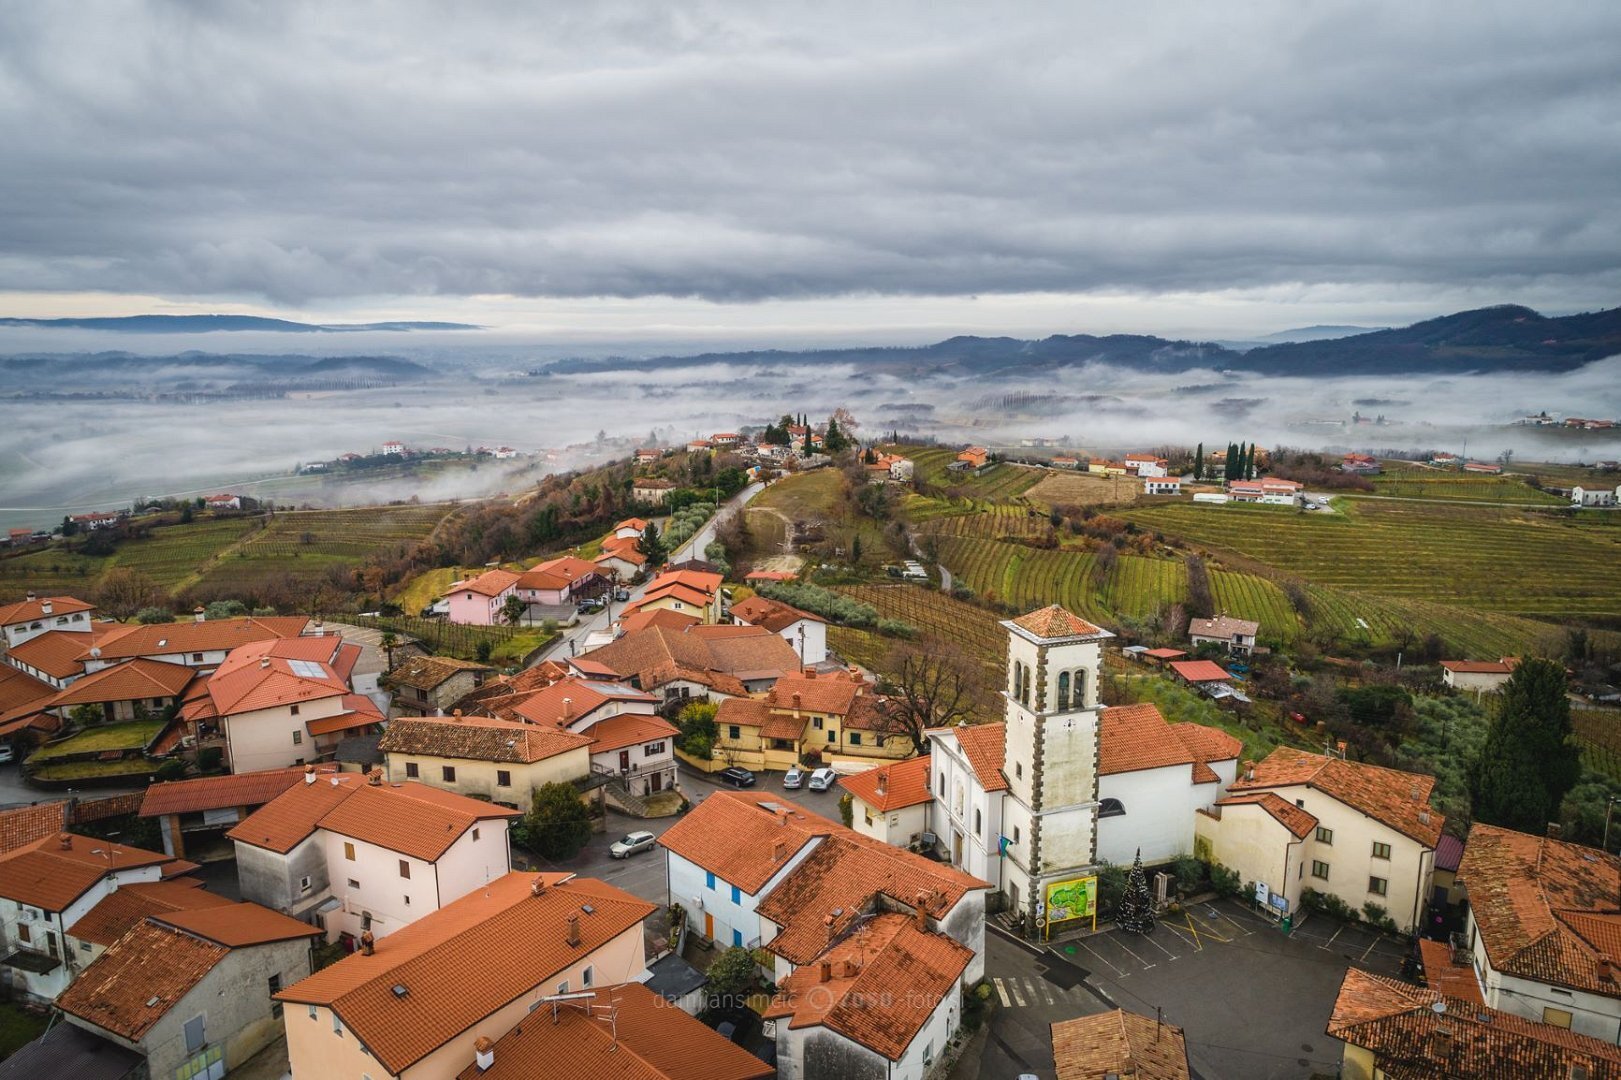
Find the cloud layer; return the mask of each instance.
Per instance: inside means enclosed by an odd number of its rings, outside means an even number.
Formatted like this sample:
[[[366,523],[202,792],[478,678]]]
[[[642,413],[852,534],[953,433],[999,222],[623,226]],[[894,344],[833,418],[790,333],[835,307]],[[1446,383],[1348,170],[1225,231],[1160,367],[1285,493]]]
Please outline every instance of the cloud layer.
[[[856,295],[957,296],[1009,293],[1209,294],[1226,290],[1343,286],[1388,296],[1480,290],[1563,300],[1565,309],[1613,304],[1621,288],[1620,8],[1591,2],[1436,4],[975,5],[545,4],[198,4],[155,1],[100,5],[5,5],[0,14],[0,290],[134,293],[310,305],[371,296],[694,297],[725,303]]]

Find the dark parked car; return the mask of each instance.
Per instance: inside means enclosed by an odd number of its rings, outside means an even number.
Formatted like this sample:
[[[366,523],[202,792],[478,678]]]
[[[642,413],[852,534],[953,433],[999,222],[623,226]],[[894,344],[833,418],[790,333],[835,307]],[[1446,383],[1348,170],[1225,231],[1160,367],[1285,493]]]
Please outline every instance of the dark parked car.
[[[734,766],[725,769],[716,774],[718,780],[740,788],[754,785],[756,781],[754,774],[746,769]]]

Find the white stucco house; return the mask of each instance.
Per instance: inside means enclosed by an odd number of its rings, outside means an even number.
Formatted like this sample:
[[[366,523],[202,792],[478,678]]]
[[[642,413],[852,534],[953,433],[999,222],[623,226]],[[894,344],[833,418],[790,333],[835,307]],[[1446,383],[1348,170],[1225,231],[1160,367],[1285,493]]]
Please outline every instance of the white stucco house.
[[[853,797],[852,826],[856,832],[887,844],[904,847],[920,843],[923,832],[928,831],[933,799],[930,787],[931,773],[930,758],[926,755],[875,767],[840,779],[838,784]]]
[[[780,637],[796,650],[802,666],[816,665],[827,659],[827,624],[825,619],[782,602],[756,595],[732,605],[728,612],[734,624],[761,626]]]
[[[1614,488],[1598,488],[1583,486],[1575,486],[1570,493],[1573,506],[1585,508],[1602,507],[1615,507],[1621,500],[1621,485]]]
[[[1496,661],[1444,660],[1439,662],[1444,685],[1457,690],[1478,693],[1499,691],[1512,675],[1518,658],[1506,657]]]

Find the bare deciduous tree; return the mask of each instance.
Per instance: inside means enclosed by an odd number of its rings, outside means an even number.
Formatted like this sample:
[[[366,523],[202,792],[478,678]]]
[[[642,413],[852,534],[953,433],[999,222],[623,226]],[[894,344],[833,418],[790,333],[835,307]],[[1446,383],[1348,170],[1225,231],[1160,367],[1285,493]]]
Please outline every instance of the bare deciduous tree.
[[[916,752],[923,749],[925,729],[950,725],[966,718],[973,710],[979,695],[981,676],[976,662],[953,647],[940,642],[930,642],[926,648],[911,644],[898,646],[887,655],[883,668],[888,673],[884,688],[889,695],[881,709],[880,730],[887,736],[902,736],[910,739]]]

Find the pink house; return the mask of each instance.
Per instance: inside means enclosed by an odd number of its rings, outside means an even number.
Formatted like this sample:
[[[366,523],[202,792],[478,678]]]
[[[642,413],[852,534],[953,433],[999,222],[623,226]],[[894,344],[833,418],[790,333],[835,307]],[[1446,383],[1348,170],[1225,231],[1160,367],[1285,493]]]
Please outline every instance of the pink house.
[[[449,622],[478,625],[496,625],[502,623],[501,610],[509,596],[514,596],[520,574],[500,569],[491,569],[473,578],[454,583],[446,596],[449,607]]]

